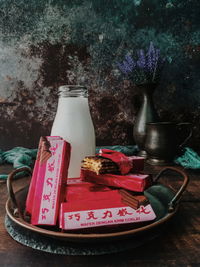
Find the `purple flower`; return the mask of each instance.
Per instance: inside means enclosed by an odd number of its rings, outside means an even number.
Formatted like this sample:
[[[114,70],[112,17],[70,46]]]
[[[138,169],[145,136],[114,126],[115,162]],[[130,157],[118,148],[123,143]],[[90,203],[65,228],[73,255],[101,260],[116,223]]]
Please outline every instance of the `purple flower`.
[[[118,66],[122,73],[127,74],[129,73],[129,69],[128,71],[127,66],[122,63],[121,65],[121,63],[117,63]]]
[[[128,53],[125,57],[126,60],[129,65],[132,69],[136,66],[136,64],[132,57],[131,57]]]
[[[157,49],[156,48],[155,57],[157,63],[160,57],[160,51],[161,50]]]
[[[146,61],[145,54],[143,49],[140,49],[138,52],[138,54],[139,58],[137,62],[137,66],[142,69],[145,69],[146,65]]]
[[[118,62],[117,64],[119,68],[124,74],[128,74],[132,72],[136,65],[136,64],[130,55],[126,55],[125,60],[121,63]]]
[[[150,42],[150,44],[147,54],[147,67],[150,72],[153,72],[157,63],[156,56],[156,51],[154,47],[153,42]]]
[[[150,54],[154,54],[155,53],[155,49],[152,41],[151,41],[149,46],[148,53]]]

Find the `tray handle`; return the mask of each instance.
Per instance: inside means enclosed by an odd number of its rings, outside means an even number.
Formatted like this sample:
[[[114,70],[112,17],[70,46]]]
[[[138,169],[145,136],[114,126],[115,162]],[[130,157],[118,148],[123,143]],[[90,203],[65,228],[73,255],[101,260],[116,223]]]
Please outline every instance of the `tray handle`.
[[[169,203],[168,206],[169,206],[168,210],[169,212],[173,212],[175,208],[176,205],[180,199],[183,193],[186,189],[187,186],[189,182],[189,178],[187,174],[182,170],[177,167],[175,167],[167,166],[158,173],[155,178],[154,180],[155,184],[159,179],[165,172],[170,170],[175,172],[179,174],[183,177],[183,183],[182,185],[173,198]]]
[[[15,194],[13,188],[13,184],[12,186],[13,179],[17,173],[22,172],[24,171],[29,173],[32,174],[32,172],[31,168],[26,167],[22,167],[22,168],[17,169],[13,171],[8,175],[7,184],[7,189],[9,197],[10,198],[13,205],[15,209],[15,212],[17,212],[19,216],[19,218],[23,219],[23,216],[20,208],[16,199]]]

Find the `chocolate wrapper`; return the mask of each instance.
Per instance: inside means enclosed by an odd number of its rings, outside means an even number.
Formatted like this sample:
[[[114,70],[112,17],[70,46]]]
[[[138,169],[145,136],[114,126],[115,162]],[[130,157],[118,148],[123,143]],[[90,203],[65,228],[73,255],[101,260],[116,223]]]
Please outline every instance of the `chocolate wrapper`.
[[[58,217],[59,211],[60,203],[64,201],[65,195],[65,188],[70,157],[70,144],[63,140],[59,137],[44,137],[41,142],[41,146],[38,153],[38,158],[34,170],[35,174],[33,182],[29,190],[30,191],[29,196],[27,200],[27,205],[26,209],[31,213],[31,223],[34,225],[56,225]],[[32,202],[30,199],[33,195]]]
[[[118,167],[121,174],[123,175],[127,174],[131,172],[139,172],[143,171],[144,167],[144,159],[143,157],[133,156],[129,156],[129,157],[120,152],[115,151],[113,150],[105,149],[101,149],[98,155],[104,158],[112,160]]]
[[[83,181],[91,182],[108,186],[119,188],[123,188],[132,191],[138,192],[142,192],[152,184],[152,180],[150,175],[144,174],[132,174],[130,173],[126,175],[105,174],[100,175],[96,175],[95,173],[88,170],[81,169],[81,177]]]
[[[106,149],[100,149],[99,154],[99,155],[103,157],[111,160],[117,164],[119,168],[121,174],[125,174],[129,173],[132,168],[132,163],[130,159],[122,153],[117,151]]]

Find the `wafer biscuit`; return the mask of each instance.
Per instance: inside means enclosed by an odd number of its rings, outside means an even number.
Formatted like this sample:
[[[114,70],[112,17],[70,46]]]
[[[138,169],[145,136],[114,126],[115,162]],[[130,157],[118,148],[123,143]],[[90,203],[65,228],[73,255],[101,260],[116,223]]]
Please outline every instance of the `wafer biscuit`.
[[[127,204],[131,207],[135,209],[138,209],[141,205],[145,206],[150,203],[149,202],[148,198],[146,196],[142,195],[135,194],[131,192],[129,192],[126,190],[120,189],[122,190],[119,190],[120,195],[121,193],[122,198],[122,202]]]
[[[98,174],[113,173],[118,173],[119,171],[119,169],[116,163],[112,162],[110,159],[106,159],[98,156],[88,156],[90,157],[85,157],[82,163],[81,167],[84,169],[86,169],[95,172],[98,176]]]
[[[138,203],[133,203],[123,199],[122,200],[121,199],[122,203],[136,210],[140,207],[139,206]]]
[[[51,153],[47,146],[46,141],[42,141],[42,144],[40,154],[40,163],[44,163],[45,162],[51,157]]]

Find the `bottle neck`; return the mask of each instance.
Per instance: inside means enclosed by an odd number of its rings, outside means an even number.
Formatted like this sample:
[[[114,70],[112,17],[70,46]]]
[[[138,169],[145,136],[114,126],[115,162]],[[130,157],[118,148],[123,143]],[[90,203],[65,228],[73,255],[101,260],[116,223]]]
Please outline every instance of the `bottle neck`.
[[[83,98],[87,98],[88,96],[88,92],[86,87],[78,85],[63,85],[65,86],[60,86],[58,92],[59,98],[80,98],[78,97]]]

